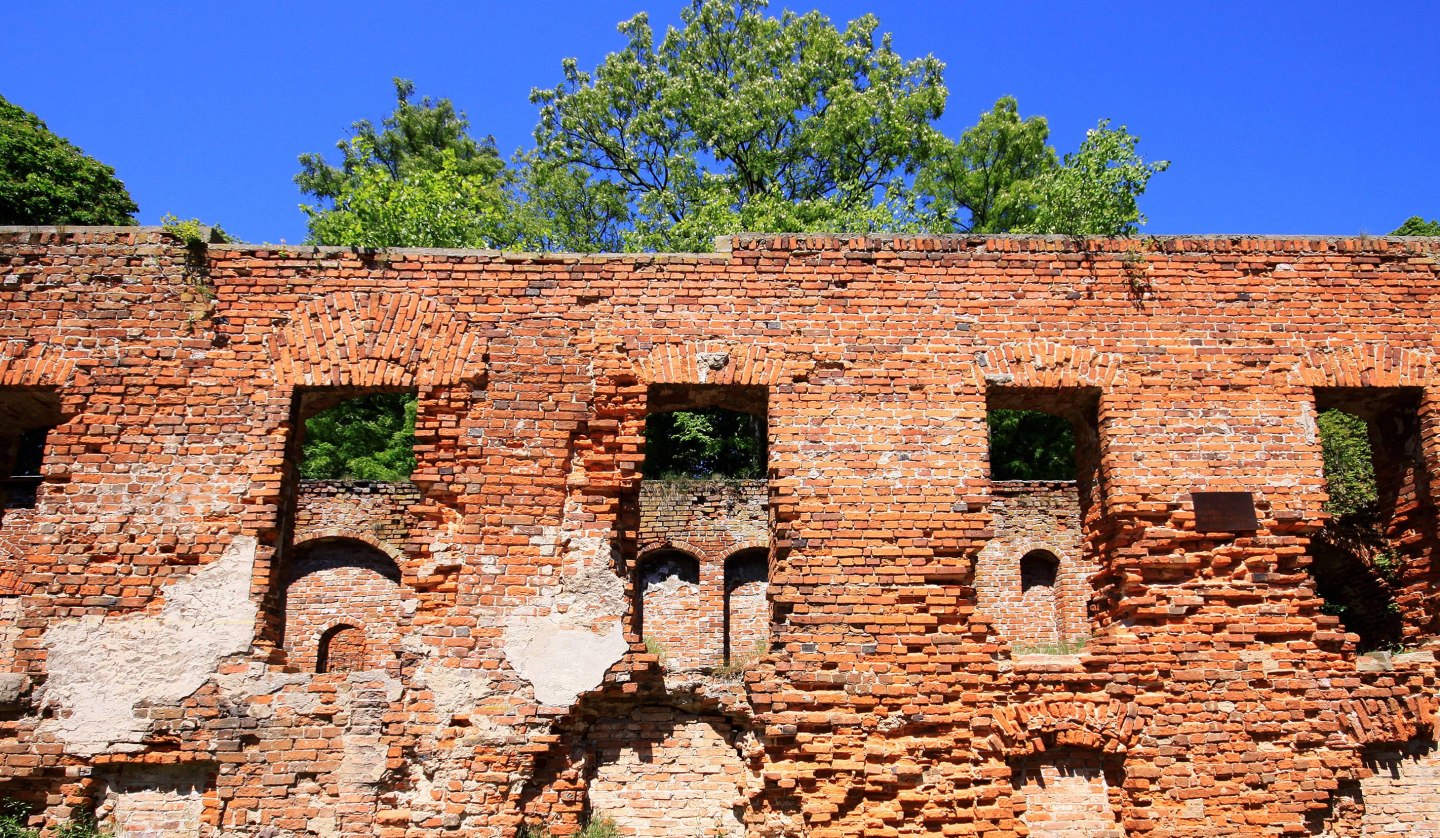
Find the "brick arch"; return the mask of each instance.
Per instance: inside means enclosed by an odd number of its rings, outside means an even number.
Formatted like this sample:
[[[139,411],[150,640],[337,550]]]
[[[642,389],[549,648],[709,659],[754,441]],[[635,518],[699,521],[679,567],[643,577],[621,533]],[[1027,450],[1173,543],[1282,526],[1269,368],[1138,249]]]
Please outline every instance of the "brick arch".
[[[1070,345],[1042,339],[1002,344],[976,354],[974,368],[977,385],[998,380],[1009,386],[1036,388],[1075,387],[1096,387],[1104,389],[1122,387],[1127,383],[1129,375],[1119,355],[1101,352],[1088,347]]]
[[[1440,709],[1440,699],[1422,692],[1400,698],[1392,697],[1359,699],[1351,698],[1340,700],[1334,710],[1341,722],[1342,729],[1359,745],[1366,746],[1389,744],[1402,744],[1421,738],[1433,738],[1436,730],[1437,713]]]
[[[768,349],[759,344],[738,344],[720,340],[696,340],[655,345],[648,353],[633,359],[633,375],[642,384],[693,384],[771,386],[791,381],[809,371],[813,364],[810,358]]]
[[[640,547],[636,554],[636,564],[637,568],[658,552],[671,551],[684,553],[703,564],[714,558],[698,547],[687,542],[673,539],[666,539],[648,542]]]
[[[1400,348],[1381,344],[1345,345],[1312,348],[1299,357],[1277,361],[1271,371],[1281,375],[1291,385],[1303,387],[1379,387],[1422,386],[1434,382],[1440,375],[1440,367],[1433,352],[1427,349]]]
[[[422,385],[448,385],[484,376],[484,339],[471,331],[468,317],[425,296],[411,293],[388,294],[340,291],[311,300],[301,305],[281,328],[271,335],[268,345],[277,384],[296,386],[402,387]]]
[[[404,552],[394,545],[376,538],[372,534],[357,530],[344,530],[336,528],[297,530],[292,537],[293,549],[298,556],[306,547],[322,541],[352,541],[361,543],[382,552],[396,564],[397,568],[401,568],[405,557]]]
[[[1001,708],[988,715],[993,733],[985,739],[976,741],[983,747],[1009,760],[1056,747],[1086,748],[1109,754],[1124,754],[1135,746],[1145,721],[1137,705],[1105,697],[1090,699],[1075,697],[1071,698],[1039,698],[1025,704]]]

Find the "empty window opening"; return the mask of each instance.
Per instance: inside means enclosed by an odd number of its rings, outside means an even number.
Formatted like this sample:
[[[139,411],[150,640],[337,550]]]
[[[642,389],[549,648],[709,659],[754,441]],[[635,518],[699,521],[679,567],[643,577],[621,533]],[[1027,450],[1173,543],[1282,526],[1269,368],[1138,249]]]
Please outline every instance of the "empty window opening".
[[[644,474],[651,479],[761,479],[766,476],[767,436],[764,388],[753,387],[694,385],[655,385],[650,390],[648,415],[646,421]]]
[[[415,431],[417,400],[414,392],[372,392],[360,394],[337,390],[305,390],[299,396],[300,419],[302,423],[299,465],[301,479],[358,480],[396,482],[408,480],[415,469]]]
[[[1420,389],[1416,388],[1319,388],[1315,389],[1316,421],[1328,498],[1326,509],[1330,516],[1323,530],[1312,539],[1310,569],[1325,612],[1338,616],[1343,628],[1358,635],[1360,651],[1388,648],[1421,638],[1437,629],[1432,574],[1425,574],[1423,556],[1432,551],[1437,536],[1426,471],[1421,452],[1419,426]]]
[[[367,668],[365,634],[362,628],[345,624],[341,624],[328,629],[321,637],[317,654],[316,673],[343,673],[361,671]]]
[[[993,481],[1078,481],[1085,490],[1097,483],[1099,471],[1099,389],[1086,387],[1041,388],[993,386],[987,390],[987,417],[990,445],[989,454],[990,476]],[[1091,493],[1082,491],[1082,502]]]
[[[1100,392],[1094,387],[1037,388],[996,385],[987,388],[987,416],[990,434],[990,507],[995,537],[979,553],[976,571],[977,604],[996,624],[1015,654],[1072,654],[1087,638],[1088,582],[1100,568],[1091,537],[1101,525]]]
[[[50,430],[61,422],[59,397],[52,389],[0,389],[0,509],[26,509],[35,507],[38,489],[42,482],[42,468],[45,463]]]
[[[999,481],[1043,481],[1074,480],[1076,475],[1074,432],[1070,422],[1062,417],[1038,411],[998,409],[989,411],[987,416],[990,438],[991,479]]]
[[[638,598],[637,621],[648,650],[659,657],[663,665],[673,670],[692,669],[709,662],[702,638],[715,635],[710,624],[721,619],[720,613],[712,614],[702,608],[700,592],[700,566],[695,557],[677,550],[662,550],[643,557],[640,563],[636,589]]]
[[[730,557],[725,565],[725,661],[733,665],[747,663],[760,657],[768,650],[769,634],[769,609],[766,595],[768,586],[768,550],[753,549],[740,552]]]

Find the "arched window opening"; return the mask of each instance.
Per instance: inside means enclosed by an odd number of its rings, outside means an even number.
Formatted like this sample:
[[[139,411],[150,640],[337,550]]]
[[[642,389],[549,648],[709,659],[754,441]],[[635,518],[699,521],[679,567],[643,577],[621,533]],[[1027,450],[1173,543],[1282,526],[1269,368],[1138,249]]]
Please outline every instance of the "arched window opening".
[[[728,559],[725,565],[725,601],[724,652],[725,662],[732,665],[743,664],[759,657],[767,651],[769,639],[768,576],[768,550],[752,549],[739,552]]]
[[[316,673],[345,673],[365,670],[366,666],[366,640],[364,630],[353,625],[341,624],[330,628],[321,636],[317,656]]]
[[[658,551],[645,557],[640,562],[636,588],[638,600],[636,611],[639,630],[649,650],[660,658],[663,666],[676,670],[696,668],[706,659],[699,640],[707,635],[707,623],[719,617],[703,612],[700,594],[700,571],[698,559],[688,554],[674,549]]]

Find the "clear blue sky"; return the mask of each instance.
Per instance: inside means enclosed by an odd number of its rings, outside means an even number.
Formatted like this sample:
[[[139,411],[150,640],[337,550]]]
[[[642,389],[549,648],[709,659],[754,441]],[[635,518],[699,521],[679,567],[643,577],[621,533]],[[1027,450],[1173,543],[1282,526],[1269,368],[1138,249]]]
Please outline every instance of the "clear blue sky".
[[[1073,150],[1086,128],[1106,116],[1140,136],[1143,155],[1174,161],[1143,199],[1151,233],[1384,234],[1411,215],[1440,216],[1440,1],[1399,2],[932,2],[815,0],[772,5],[772,10],[818,8],[839,23],[873,10],[903,57],[933,54],[946,63],[950,98],[941,128],[957,135],[1003,94],[1017,95],[1023,115],[1045,114],[1058,150]],[[505,153],[530,143],[536,115],[527,92],[559,82],[561,58],[576,57],[587,70],[623,43],[615,23],[645,9],[659,28],[677,21],[681,0],[593,0],[589,2],[348,2],[50,2],[14,4],[3,14],[0,93],[118,171],[139,204],[141,223],[156,223],[165,212],[217,222],[245,240],[300,242],[305,237],[300,195],[291,181],[301,152],[330,151],[356,118],[381,119],[393,107],[391,76],[411,77],[422,94],[450,98],[469,115],[475,134],[493,134]]]

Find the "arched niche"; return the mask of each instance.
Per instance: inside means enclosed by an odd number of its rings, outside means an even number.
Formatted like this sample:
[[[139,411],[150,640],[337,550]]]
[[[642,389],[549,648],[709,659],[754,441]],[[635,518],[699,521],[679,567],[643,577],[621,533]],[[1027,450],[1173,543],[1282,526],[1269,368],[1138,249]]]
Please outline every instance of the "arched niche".
[[[405,614],[400,570],[392,558],[375,547],[353,538],[324,538],[298,544],[287,575],[284,605],[284,646],[289,664],[307,672],[336,672],[393,667]]]
[[[694,556],[674,548],[666,548],[643,555],[637,565],[636,589],[639,630],[651,650],[660,655],[664,664],[671,669],[694,668],[707,661],[706,649],[702,648],[702,638],[711,633],[705,631],[707,619],[718,619],[720,615],[707,615],[701,601],[699,560]]]
[[[724,571],[725,659],[728,662],[757,657],[765,652],[769,640],[768,565],[768,551],[763,548],[752,548],[737,552],[726,559]]]
[[[1020,560],[1020,585],[1021,613],[1027,617],[1018,628],[1019,640],[1023,643],[1055,643],[1060,640],[1059,611],[1059,582],[1061,567],[1060,559],[1048,550],[1036,549],[1025,553]]]

